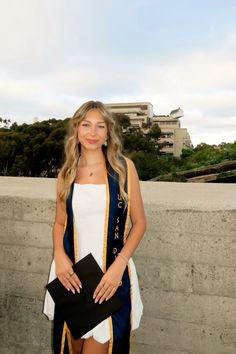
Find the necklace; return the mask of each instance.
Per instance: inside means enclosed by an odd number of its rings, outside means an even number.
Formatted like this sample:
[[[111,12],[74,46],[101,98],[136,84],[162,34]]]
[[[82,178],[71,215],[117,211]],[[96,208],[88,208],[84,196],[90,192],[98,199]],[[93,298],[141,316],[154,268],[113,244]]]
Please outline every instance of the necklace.
[[[103,165],[104,163],[104,159],[101,161],[90,165],[93,166],[98,165],[102,163]],[[90,171],[89,173],[89,177],[93,176],[94,175],[94,171]],[[87,167],[91,166],[89,165],[85,166]]]
[[[89,173],[89,177],[93,176],[94,175],[94,171],[92,171]],[[98,165],[103,163],[103,161],[99,162],[92,165]]]

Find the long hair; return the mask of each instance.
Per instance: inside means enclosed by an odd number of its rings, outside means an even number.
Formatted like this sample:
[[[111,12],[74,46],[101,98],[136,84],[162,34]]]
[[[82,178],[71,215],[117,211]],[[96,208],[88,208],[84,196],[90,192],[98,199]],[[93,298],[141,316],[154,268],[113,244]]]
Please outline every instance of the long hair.
[[[107,126],[107,146],[102,145],[102,150],[105,158],[114,170],[118,173],[119,179],[120,194],[125,203],[125,207],[127,204],[128,196],[124,189],[125,179],[125,169],[121,161],[121,157],[123,157],[122,150],[122,146],[116,121],[111,113],[101,101],[91,101],[93,100],[83,103],[69,121],[69,125],[64,147],[65,159],[63,166],[59,173],[62,178],[62,187],[59,193],[59,199],[64,205],[69,194],[71,184],[73,183],[76,177],[79,160],[81,153],[81,145],[78,140],[77,133],[78,125],[86,116],[90,110],[95,109],[101,114]]]

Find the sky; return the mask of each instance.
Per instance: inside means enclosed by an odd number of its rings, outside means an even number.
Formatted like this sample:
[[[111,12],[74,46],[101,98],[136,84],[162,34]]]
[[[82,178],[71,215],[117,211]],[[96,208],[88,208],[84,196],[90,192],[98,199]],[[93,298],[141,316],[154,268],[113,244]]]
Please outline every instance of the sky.
[[[181,107],[185,114],[181,121],[181,127],[187,128],[194,146],[200,143],[215,144],[236,141],[236,0],[231,0],[106,0],[0,0],[0,117],[19,123],[32,123],[36,116],[40,121],[51,118],[63,119],[72,115],[83,102],[90,100],[99,100],[105,103],[116,102],[152,102],[155,114],[169,114],[171,110]]]

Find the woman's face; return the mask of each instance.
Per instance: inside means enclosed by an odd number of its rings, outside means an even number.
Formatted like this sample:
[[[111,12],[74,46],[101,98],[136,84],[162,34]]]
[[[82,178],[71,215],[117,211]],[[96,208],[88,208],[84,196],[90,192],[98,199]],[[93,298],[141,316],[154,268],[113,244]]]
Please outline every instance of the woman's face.
[[[78,139],[82,146],[83,146],[88,149],[92,149],[94,150],[101,147],[107,137],[107,125],[104,120],[103,116],[95,109],[91,109],[87,114],[85,118],[79,123],[78,128]]]

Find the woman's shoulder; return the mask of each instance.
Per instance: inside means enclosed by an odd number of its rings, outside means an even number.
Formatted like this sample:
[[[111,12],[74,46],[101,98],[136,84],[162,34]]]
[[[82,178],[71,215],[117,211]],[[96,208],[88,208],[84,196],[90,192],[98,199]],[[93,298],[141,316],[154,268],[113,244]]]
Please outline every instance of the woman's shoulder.
[[[63,177],[62,170],[59,170],[57,174],[57,183],[60,183],[58,184],[62,183],[63,179]]]
[[[57,194],[60,194],[62,189],[63,189],[64,185],[64,179],[63,177],[62,170],[60,170],[57,175]]]
[[[135,165],[133,161],[129,158],[127,156],[123,155],[122,157],[123,157],[128,165],[129,168],[134,169],[135,169]]]
[[[137,183],[139,180],[139,178],[137,170],[135,164],[132,159],[128,158],[129,157],[124,156],[125,159],[127,164],[128,170],[130,171],[130,175],[132,182],[132,183],[136,181]]]

